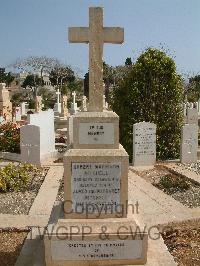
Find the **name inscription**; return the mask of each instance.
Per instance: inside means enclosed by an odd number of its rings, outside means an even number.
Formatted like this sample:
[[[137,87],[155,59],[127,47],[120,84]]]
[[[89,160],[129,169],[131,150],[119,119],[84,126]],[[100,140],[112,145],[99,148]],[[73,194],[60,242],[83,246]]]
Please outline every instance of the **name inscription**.
[[[79,126],[79,144],[114,144],[114,124],[112,123],[80,123]]]

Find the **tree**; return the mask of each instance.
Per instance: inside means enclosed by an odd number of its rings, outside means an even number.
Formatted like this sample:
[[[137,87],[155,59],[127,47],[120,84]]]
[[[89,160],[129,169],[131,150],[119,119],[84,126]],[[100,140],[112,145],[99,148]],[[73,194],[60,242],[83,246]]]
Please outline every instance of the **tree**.
[[[55,67],[55,68],[51,70],[49,77],[50,80],[52,85],[62,85],[60,86],[68,84],[69,82],[73,82],[75,79],[74,71],[69,67],[67,66],[58,66],[60,67]]]
[[[87,72],[84,77],[84,94],[89,100],[89,72]]]
[[[132,62],[131,57],[127,57],[125,63],[126,66],[128,66],[132,65]]]
[[[13,107],[19,106],[21,102],[23,102],[27,99],[27,95],[26,92],[17,92],[13,94],[11,100],[11,101],[13,105]]]
[[[44,70],[45,71],[49,73],[52,69],[57,67],[61,65],[60,61],[59,60],[55,58],[51,58],[44,56],[38,57],[40,56],[30,56],[27,58],[23,59],[19,59],[13,64],[9,66],[12,67],[25,71],[29,72],[29,71],[37,73],[39,73],[39,75],[42,81],[42,79]]]
[[[37,87],[41,84],[43,84],[43,80],[40,79],[38,75],[33,75],[31,74],[27,76],[24,81],[22,85],[23,89],[24,88],[28,87],[32,89]]]
[[[42,96],[42,102],[44,105],[44,110],[51,108],[53,109],[54,105],[56,101],[56,99],[54,93],[48,89],[44,87],[40,88],[38,91],[38,95],[41,96]]]
[[[15,78],[11,73],[11,72],[6,73],[5,71],[4,73],[2,73],[1,77],[1,81],[2,83],[6,83],[6,86],[9,87],[10,86],[12,82]]]
[[[186,88],[185,94],[187,95],[187,100],[193,102],[195,102],[199,100],[200,98],[200,75],[196,75],[194,76],[189,78],[189,82],[190,83],[186,84],[185,88]]]
[[[113,93],[112,106],[113,110],[120,116],[120,140],[129,154],[130,158],[132,158],[132,138],[133,124],[139,122],[145,121],[155,123],[157,126],[157,158],[162,159],[170,159],[179,157],[180,138],[180,134],[182,123],[182,111],[183,91],[182,78],[177,74],[176,69],[175,62],[162,51],[152,48],[148,48],[136,61],[128,72],[116,87]]]

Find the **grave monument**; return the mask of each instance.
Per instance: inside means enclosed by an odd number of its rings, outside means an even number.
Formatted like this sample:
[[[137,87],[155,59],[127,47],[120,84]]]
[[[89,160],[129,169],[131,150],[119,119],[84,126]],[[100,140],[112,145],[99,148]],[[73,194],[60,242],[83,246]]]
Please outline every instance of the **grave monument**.
[[[89,9],[89,28],[69,28],[69,42],[82,42],[89,43],[89,110],[86,112],[79,112],[73,116],[73,145],[71,149],[67,151],[64,157],[64,218],[60,218],[54,226],[50,239],[46,233],[44,237],[46,265],[51,266],[121,265],[145,264],[146,260],[147,246],[147,234],[144,232],[140,233],[136,231],[137,225],[133,218],[127,218],[127,209],[123,208],[128,204],[128,168],[129,164],[128,155],[124,149],[119,143],[119,118],[113,111],[103,111],[103,74],[102,67],[103,43],[123,43],[124,36],[124,32],[122,28],[111,28],[103,27],[103,9],[98,7],[93,7]],[[121,208],[120,219],[118,213],[117,208]]]
[[[3,118],[4,121],[7,122],[11,122],[12,120],[12,103],[10,101],[9,91],[6,88],[6,84],[4,83],[0,83],[0,113]]]

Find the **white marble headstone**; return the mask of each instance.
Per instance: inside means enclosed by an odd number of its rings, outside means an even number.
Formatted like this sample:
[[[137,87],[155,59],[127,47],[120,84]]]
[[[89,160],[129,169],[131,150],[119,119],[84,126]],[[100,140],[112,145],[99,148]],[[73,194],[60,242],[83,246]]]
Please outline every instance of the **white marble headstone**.
[[[187,124],[182,127],[181,138],[181,162],[184,163],[189,163],[196,162],[197,160],[198,141],[198,126],[194,124]]]
[[[133,125],[133,166],[152,166],[155,164],[156,160],[156,125],[153,123],[145,122],[141,122]]]

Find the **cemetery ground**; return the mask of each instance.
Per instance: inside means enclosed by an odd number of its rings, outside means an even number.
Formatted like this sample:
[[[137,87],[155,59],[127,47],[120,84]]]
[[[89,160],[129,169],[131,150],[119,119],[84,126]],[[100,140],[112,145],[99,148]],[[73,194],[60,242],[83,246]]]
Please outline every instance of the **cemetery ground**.
[[[153,169],[143,170],[130,166],[129,173],[129,200],[134,203],[137,198],[139,205],[139,213],[134,216],[138,221],[147,224],[149,228],[156,225],[156,227],[160,232],[165,245],[159,246],[158,254],[160,251],[160,263],[159,256],[154,254],[151,246],[158,241],[153,239],[156,235],[152,235],[149,246],[148,265],[175,265],[171,256],[172,255],[178,266],[188,266],[199,265],[200,252],[199,243],[200,208],[199,193],[200,186],[199,163],[188,165],[184,165],[176,162],[174,163],[158,162]],[[6,193],[1,191],[0,196],[1,200],[0,209],[0,223],[1,227],[0,236],[0,256],[1,266],[27,265],[27,256],[25,251],[30,232],[31,227],[36,227],[45,228],[49,220],[53,205],[54,206],[63,200],[63,168],[62,163],[51,161],[44,162],[43,169],[32,171],[28,186],[16,192],[15,191]],[[9,161],[0,161],[1,166],[9,165]],[[5,202],[6,196],[9,203],[11,203],[9,209]],[[151,258],[156,257],[156,262]],[[176,189],[172,186],[176,183]],[[168,251],[164,250],[167,245]]]

